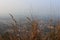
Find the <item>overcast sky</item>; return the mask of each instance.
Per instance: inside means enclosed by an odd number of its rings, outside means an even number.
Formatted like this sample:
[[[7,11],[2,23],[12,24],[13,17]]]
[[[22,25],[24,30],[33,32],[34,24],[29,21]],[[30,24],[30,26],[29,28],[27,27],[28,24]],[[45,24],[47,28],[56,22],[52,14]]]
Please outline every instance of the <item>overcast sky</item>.
[[[60,14],[60,0],[0,0],[0,17],[2,17],[9,16],[9,12],[10,13],[17,16],[27,16],[32,14],[33,15],[46,16],[46,15],[50,16],[48,15],[54,16],[52,15],[57,16]],[[31,13],[31,11],[32,11],[32,12]]]

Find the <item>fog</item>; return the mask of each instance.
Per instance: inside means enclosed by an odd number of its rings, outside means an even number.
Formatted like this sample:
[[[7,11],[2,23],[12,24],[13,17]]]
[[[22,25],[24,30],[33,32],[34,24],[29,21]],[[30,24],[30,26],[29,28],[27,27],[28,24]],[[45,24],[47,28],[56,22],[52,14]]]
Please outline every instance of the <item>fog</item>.
[[[9,17],[9,13],[11,13],[13,15],[18,17],[23,16],[30,16],[31,14],[37,16],[47,16],[58,17],[60,14],[60,7],[59,3],[60,5],[60,0],[0,0],[0,18],[7,17]]]

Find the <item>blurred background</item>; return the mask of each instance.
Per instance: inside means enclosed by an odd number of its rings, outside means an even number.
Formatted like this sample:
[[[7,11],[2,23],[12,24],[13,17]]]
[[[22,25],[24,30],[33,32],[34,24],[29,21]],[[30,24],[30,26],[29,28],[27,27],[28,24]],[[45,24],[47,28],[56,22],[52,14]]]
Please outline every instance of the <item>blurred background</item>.
[[[18,17],[19,17],[31,16],[31,13],[33,16],[37,16],[40,17],[38,16],[45,17],[54,17],[52,18],[56,17],[55,18],[59,16],[60,14],[60,0],[0,0],[0,18],[2,18],[9,17],[9,13],[10,13],[15,16]]]

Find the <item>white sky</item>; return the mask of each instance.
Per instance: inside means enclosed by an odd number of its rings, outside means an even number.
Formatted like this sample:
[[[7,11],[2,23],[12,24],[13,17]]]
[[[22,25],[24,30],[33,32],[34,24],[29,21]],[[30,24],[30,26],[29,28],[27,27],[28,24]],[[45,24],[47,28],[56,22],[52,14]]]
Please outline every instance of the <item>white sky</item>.
[[[43,15],[41,16],[48,15],[56,15],[60,14],[60,12],[58,12],[58,9],[60,11],[60,0],[0,0],[0,17],[9,16],[9,12],[10,13],[14,15],[24,15],[22,16],[26,15],[30,15],[29,9],[30,11],[30,9],[33,10],[32,14],[33,12],[33,16],[34,14],[37,15]]]

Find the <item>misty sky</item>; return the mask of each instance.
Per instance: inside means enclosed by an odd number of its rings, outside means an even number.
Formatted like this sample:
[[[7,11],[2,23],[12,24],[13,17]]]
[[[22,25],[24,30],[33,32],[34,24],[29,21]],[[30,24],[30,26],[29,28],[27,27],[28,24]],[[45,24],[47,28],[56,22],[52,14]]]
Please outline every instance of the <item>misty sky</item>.
[[[33,15],[46,16],[46,15],[51,16],[49,15],[54,16],[58,16],[60,13],[60,0],[0,0],[0,17],[2,17],[9,16],[9,12],[10,13],[17,16],[28,16],[32,14]]]

